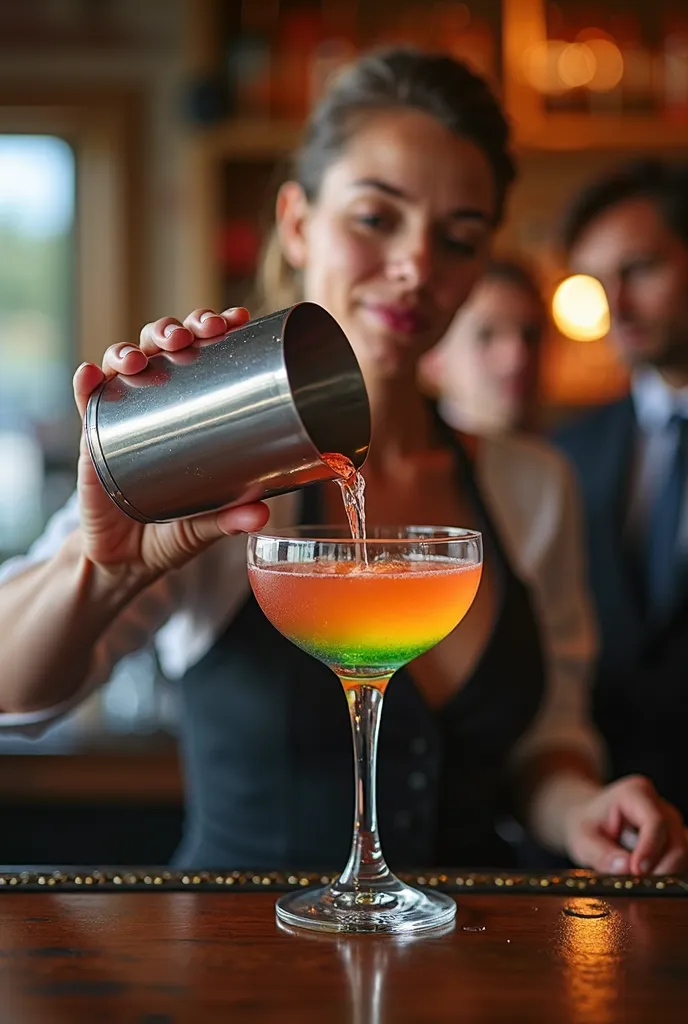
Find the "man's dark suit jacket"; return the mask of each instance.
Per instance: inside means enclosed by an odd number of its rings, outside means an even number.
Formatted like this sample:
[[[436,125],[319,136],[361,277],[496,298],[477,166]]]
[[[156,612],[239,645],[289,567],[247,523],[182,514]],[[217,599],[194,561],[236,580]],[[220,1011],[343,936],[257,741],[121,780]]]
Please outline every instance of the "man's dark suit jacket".
[[[637,428],[631,397],[598,408],[559,430],[552,439],[577,469],[585,510],[590,584],[597,612],[602,648],[593,695],[593,716],[606,741],[610,756],[610,778],[637,772],[649,776],[663,796],[678,806],[688,821],[688,589],[683,592],[669,620],[659,629],[650,625],[644,606],[640,551],[632,552],[623,537]]]

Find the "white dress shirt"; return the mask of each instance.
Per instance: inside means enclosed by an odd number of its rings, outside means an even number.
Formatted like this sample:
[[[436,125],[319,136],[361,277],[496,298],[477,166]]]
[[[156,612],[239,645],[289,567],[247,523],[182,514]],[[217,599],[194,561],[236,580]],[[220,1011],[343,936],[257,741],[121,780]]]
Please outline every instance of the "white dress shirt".
[[[597,643],[585,582],[578,495],[566,462],[550,446],[538,440],[513,436],[483,438],[476,454],[476,474],[515,571],[531,586],[548,666],[547,692],[534,724],[521,741],[514,757],[518,759],[545,748],[564,746],[581,751],[600,764],[600,743],[587,718],[589,682]],[[165,575],[124,609],[97,643],[89,676],[72,698],[55,707],[24,714],[0,714],[0,727],[37,735],[109,678],[114,666],[128,654],[154,643],[163,672],[172,680],[180,677],[210,649],[249,595],[245,537],[224,538],[181,569]],[[27,555],[13,558],[0,567],[0,583],[55,554],[67,535],[78,526],[78,511],[75,496],[57,513]],[[271,501],[271,526],[280,527],[295,523],[300,496],[289,493]],[[518,686],[517,670],[512,685]]]
[[[638,430],[631,479],[626,526],[629,539],[636,541],[645,536],[651,507],[654,499],[668,475],[678,441],[678,429],[671,417],[679,416],[688,419],[688,387],[674,388],[668,385],[655,369],[647,368],[635,373],[631,390]],[[679,531],[679,548],[684,554],[688,553],[688,478],[685,487]]]

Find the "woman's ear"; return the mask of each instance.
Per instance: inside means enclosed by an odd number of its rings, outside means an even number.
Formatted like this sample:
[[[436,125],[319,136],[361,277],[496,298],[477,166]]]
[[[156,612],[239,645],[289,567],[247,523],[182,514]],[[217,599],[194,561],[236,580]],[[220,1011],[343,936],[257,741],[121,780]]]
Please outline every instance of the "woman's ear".
[[[307,249],[306,226],[309,210],[309,205],[303,189],[297,182],[289,181],[280,186],[276,202],[276,223],[278,235],[283,254],[289,264],[296,270],[304,269],[307,261]]]

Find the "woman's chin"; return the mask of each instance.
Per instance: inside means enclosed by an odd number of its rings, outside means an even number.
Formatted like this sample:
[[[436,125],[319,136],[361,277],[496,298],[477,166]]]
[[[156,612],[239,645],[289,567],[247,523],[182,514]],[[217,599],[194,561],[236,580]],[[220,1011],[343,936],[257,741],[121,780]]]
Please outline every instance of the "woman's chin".
[[[390,378],[410,376],[415,378],[419,359],[425,350],[419,351],[415,345],[409,345],[406,339],[384,338],[378,336],[374,338],[368,337],[351,341],[364,376],[372,375],[376,378]]]
[[[361,368],[365,379],[370,377],[380,380],[402,379],[407,377],[415,379],[417,371],[417,359],[407,352],[403,352],[390,348],[367,354],[365,360],[361,360]]]

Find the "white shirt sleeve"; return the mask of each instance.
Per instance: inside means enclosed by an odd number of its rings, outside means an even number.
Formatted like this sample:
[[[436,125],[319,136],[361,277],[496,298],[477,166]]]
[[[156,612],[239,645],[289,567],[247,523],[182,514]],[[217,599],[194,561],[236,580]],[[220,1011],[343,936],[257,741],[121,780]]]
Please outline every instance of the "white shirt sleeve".
[[[95,647],[88,676],[69,699],[49,708],[22,714],[0,714],[0,728],[37,736],[108,680],[114,668],[123,658],[152,644],[156,647],[162,670],[169,679],[179,678],[208,651],[246,598],[249,588],[246,566],[246,537],[240,535],[222,539],[179,570],[168,573],[142,593],[117,616]],[[70,533],[78,527],[78,506],[75,494],[50,521],[44,533],[26,555],[11,559],[0,566],[0,585],[28,568],[53,556]],[[271,523],[276,526],[290,526],[295,512],[295,497],[290,494],[271,501]]]
[[[89,673],[71,697],[51,707],[27,713],[0,713],[0,727],[27,735],[39,735],[46,727],[66,714],[109,678],[114,668],[123,657],[148,645],[161,625],[168,619],[183,594],[183,581],[180,572],[162,578],[146,590],[117,617],[103,635],[94,649]],[[10,559],[0,566],[0,585],[29,568],[54,556],[68,536],[79,526],[77,496],[73,495],[64,507],[53,516],[41,537],[35,542],[26,555]],[[61,673],[68,674],[69,666],[61,666]]]
[[[591,678],[597,652],[597,633],[587,586],[580,502],[573,475],[564,459],[550,446],[534,439],[508,438],[486,442],[482,476],[515,569],[530,586],[540,630],[546,665],[546,692],[536,719],[518,744],[513,756],[515,765],[545,750],[567,749],[582,753],[601,772],[603,767],[603,744],[591,722],[589,710]]]

